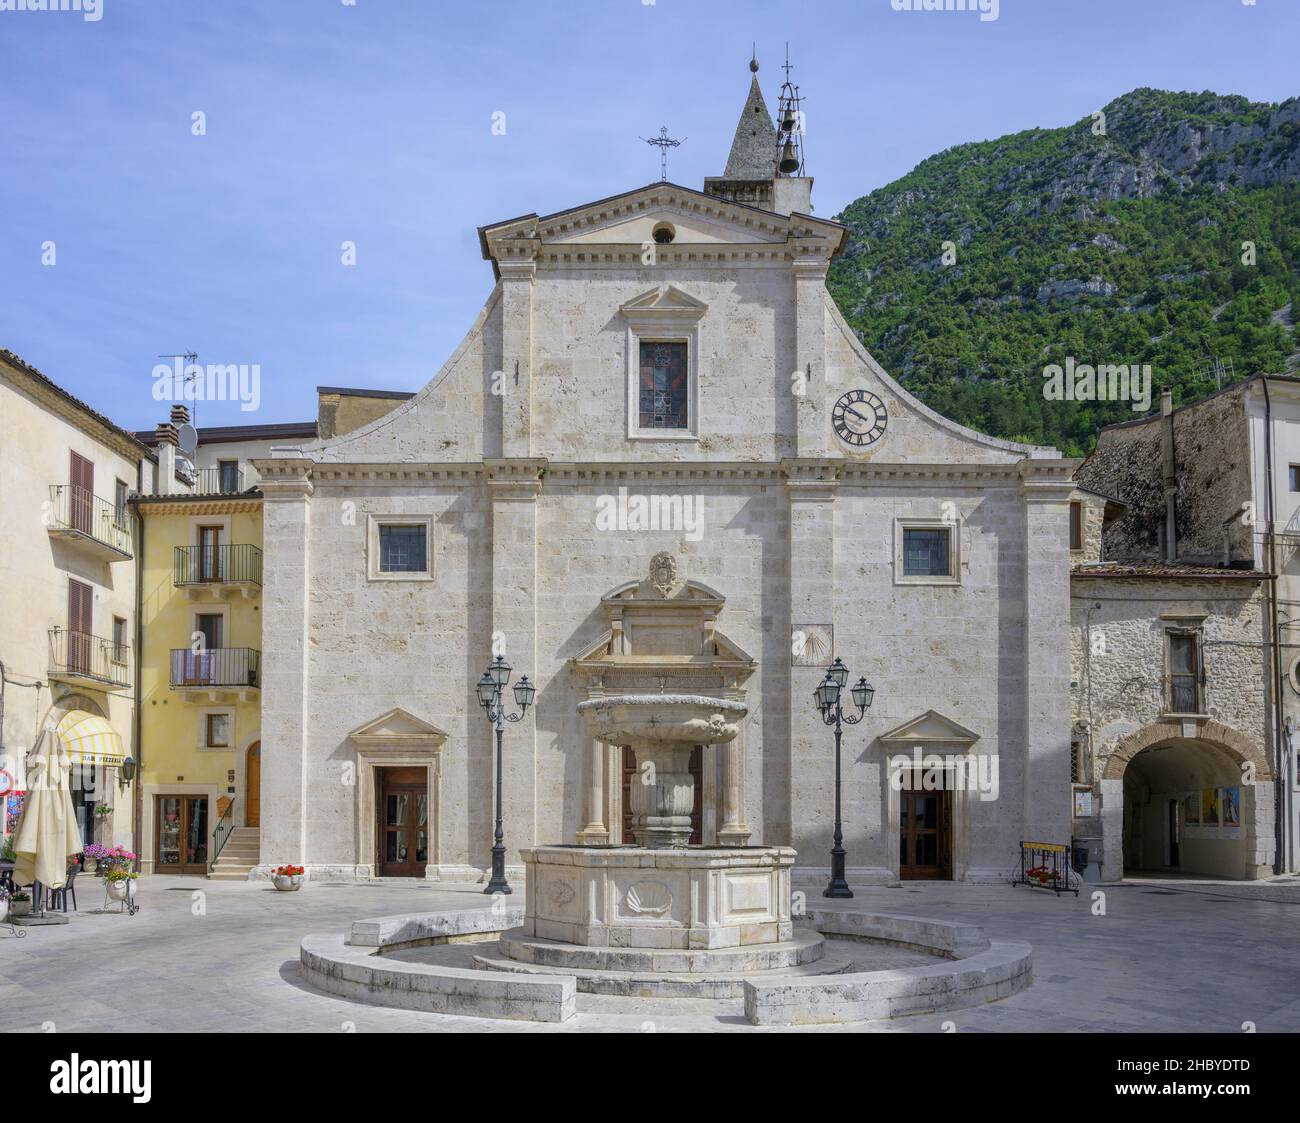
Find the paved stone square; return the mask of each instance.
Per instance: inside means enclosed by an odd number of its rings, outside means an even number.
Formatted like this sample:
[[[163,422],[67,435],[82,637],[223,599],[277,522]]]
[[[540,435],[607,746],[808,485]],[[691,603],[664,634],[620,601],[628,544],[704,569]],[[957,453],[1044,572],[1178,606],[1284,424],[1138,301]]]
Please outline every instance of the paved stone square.
[[[215,882],[197,878],[155,876],[141,879],[137,916],[102,912],[97,882],[81,879],[80,911],[68,926],[31,928],[21,941],[0,932],[0,1007],[8,1031],[278,1032],[516,1032],[552,1031],[764,1032],[746,1024],[740,1002],[624,999],[579,995],[577,1016],[560,1027],[409,1012],[329,997],[306,987],[299,976],[298,942],[305,933],[340,932],[362,916],[491,905],[478,889],[427,884],[308,885],[297,894],[278,894],[265,882]],[[1105,916],[1096,916],[1089,886],[1078,899],[1020,887],[929,883],[862,889],[848,906],[980,924],[991,938],[1027,939],[1034,948],[1034,984],[1028,991],[991,1005],[953,1013],[818,1029],[935,1032],[951,1021],[958,1032],[1057,1031],[1239,1032],[1249,1022],[1260,1032],[1300,1032],[1300,977],[1294,969],[1300,938],[1300,879],[1261,882],[1135,881],[1104,888]]]

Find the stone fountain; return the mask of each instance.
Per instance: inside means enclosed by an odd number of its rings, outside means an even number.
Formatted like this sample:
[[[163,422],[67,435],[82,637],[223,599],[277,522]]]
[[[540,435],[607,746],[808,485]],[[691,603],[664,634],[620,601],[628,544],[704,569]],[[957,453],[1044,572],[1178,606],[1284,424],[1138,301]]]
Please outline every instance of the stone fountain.
[[[299,953],[306,979],[323,991],[368,1001],[451,1014],[559,1022],[575,1016],[578,994],[714,1000],[756,1025],[849,1022],[995,1001],[1030,984],[1030,949],[1016,942],[990,943],[976,927],[925,919],[809,905],[792,917],[791,873],[796,854],[789,846],[753,845],[745,817],[746,679],[757,669],[754,661],[715,627],[724,598],[703,584],[682,581],[672,556],[660,553],[643,580],[630,582],[601,598],[609,631],[570,662],[584,699],[577,704],[588,743],[572,747],[585,753],[586,824],[576,842],[521,849],[526,871],[525,901],[507,897],[501,906],[356,921],[349,935],[307,936]],[[689,756],[700,745],[705,775],[716,776],[712,813],[703,817],[705,845],[689,845],[697,793]],[[635,753],[636,771],[628,784],[633,844],[622,844],[622,751]]]
[[[724,745],[735,738],[748,709],[743,702],[697,695],[612,695],[583,702],[578,706],[593,739],[635,748],[639,769],[631,784],[633,846],[541,846],[522,850],[526,871],[526,911],[520,939],[502,940],[507,955],[516,949],[531,962],[542,952],[534,941],[554,941],[591,948],[699,951],[787,943],[791,940],[790,873],[796,854],[792,848],[777,846],[688,846],[695,794],[688,756],[695,745]],[[681,959],[682,969],[700,970],[706,956]],[[802,962],[809,948],[790,946],[789,962]],[[734,970],[744,960],[735,954],[725,957]]]
[[[598,747],[587,762],[589,779],[601,780],[603,745],[633,750],[637,769],[627,788],[633,845],[622,845],[621,810],[606,811],[605,818],[619,818],[618,827],[601,821],[602,791],[589,794],[589,827],[579,834],[579,844],[535,846],[521,851],[526,871],[526,911],[522,928],[502,938],[504,955],[560,963],[567,957],[542,942],[553,941],[574,948],[619,950],[621,963],[650,964],[652,951],[688,952],[672,961],[682,970],[701,970],[714,951],[765,945],[768,953],[791,942],[790,877],[795,853],[790,847],[749,845],[737,775],[744,773],[738,740],[748,713],[744,685],[757,664],[716,628],[724,600],[716,591],[680,576],[676,557],[664,552],[651,559],[647,575],[611,591],[600,602],[610,629],[572,663],[584,699],[577,704],[589,745]],[[689,846],[697,794],[689,760],[698,745],[705,770],[725,775],[717,801],[726,807],[706,839],[728,844]],[[802,947],[787,947],[790,963],[809,953]],[[591,965],[602,957],[591,949],[576,957]],[[742,964],[744,957],[733,950],[727,963]]]

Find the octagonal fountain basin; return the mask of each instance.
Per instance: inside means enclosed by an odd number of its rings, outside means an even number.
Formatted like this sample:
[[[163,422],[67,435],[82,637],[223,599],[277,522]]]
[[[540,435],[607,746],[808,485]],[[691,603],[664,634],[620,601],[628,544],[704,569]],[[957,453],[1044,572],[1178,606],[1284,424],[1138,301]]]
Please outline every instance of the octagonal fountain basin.
[[[593,699],[578,704],[577,710],[584,718],[592,737],[609,744],[629,745],[634,748],[652,748],[666,744],[714,744],[730,742],[738,735],[741,721],[747,713],[747,705],[742,702],[697,695],[615,695]]]

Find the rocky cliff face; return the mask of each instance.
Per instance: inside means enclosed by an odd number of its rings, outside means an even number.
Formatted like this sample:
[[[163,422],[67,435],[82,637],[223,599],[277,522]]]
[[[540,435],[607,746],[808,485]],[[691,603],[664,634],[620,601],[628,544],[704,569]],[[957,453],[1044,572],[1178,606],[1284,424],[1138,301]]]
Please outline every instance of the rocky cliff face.
[[[1129,402],[1046,402],[1042,395],[1042,367],[1071,355],[1080,363],[1151,363],[1154,383],[1174,387],[1176,402],[1198,397],[1237,377],[1300,368],[1291,309],[1300,293],[1300,97],[1273,106],[1213,93],[1190,94],[1138,89],[1071,126],[1027,132],[953,148],[928,159],[904,178],[852,203],[840,216],[851,236],[828,281],[846,316],[880,360],[928,403],[958,420],[1001,436],[1053,443],[1073,453],[1088,451],[1098,425],[1134,418]]]

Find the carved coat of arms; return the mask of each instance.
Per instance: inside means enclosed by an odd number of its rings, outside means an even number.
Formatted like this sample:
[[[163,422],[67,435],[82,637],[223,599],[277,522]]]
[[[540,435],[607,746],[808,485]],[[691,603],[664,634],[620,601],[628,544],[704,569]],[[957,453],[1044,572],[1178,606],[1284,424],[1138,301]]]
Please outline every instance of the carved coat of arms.
[[[660,552],[651,559],[649,570],[649,580],[651,585],[662,596],[667,598],[676,585],[678,577],[678,562],[670,553]]]

